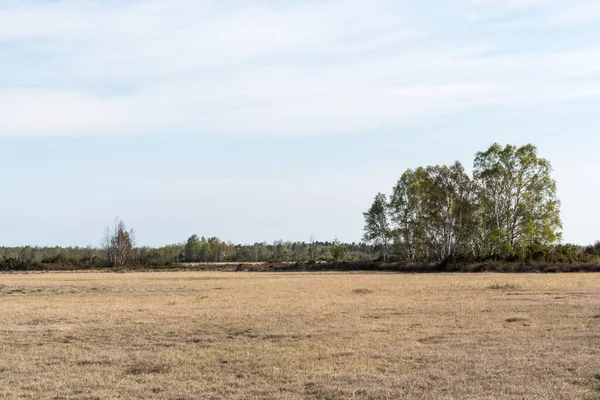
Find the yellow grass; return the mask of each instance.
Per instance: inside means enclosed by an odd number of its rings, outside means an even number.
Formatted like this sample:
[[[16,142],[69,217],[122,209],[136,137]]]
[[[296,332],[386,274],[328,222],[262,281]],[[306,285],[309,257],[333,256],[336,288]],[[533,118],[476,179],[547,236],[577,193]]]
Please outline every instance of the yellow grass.
[[[195,272],[171,272],[167,273],[77,273],[0,275],[0,399],[26,398],[41,399],[402,399],[600,399],[600,274],[545,275],[447,274],[425,275],[369,274],[270,274]]]

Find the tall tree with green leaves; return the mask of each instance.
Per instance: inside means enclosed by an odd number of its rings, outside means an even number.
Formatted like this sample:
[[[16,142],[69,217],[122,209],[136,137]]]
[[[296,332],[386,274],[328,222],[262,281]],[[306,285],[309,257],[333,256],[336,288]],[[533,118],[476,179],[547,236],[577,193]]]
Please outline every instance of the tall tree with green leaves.
[[[396,249],[402,259],[410,261],[415,261],[428,258],[427,250],[423,245],[425,241],[425,237],[427,233],[423,218],[423,191],[421,186],[425,172],[424,168],[420,167],[414,170],[410,168],[404,172],[393,189],[389,204],[389,210],[392,222],[394,224],[392,232]]]
[[[395,225],[393,230],[396,247],[402,258],[412,261],[436,260],[441,261],[472,252],[470,234],[475,231],[476,222],[475,218],[474,185],[461,163],[457,162],[450,166],[431,166],[407,170],[401,177],[394,188],[390,201],[390,214]]]
[[[422,223],[425,228],[424,243],[429,249],[430,258],[438,260],[456,259],[458,255],[465,255],[471,252],[469,237],[476,229],[474,195],[475,191],[472,181],[465,171],[461,163],[457,161],[452,166],[430,166],[421,171],[419,184],[420,196],[422,200]]]
[[[186,262],[192,262],[201,261],[202,244],[199,238],[196,234],[193,234],[187,241],[185,245],[184,252]]]
[[[385,195],[379,192],[376,196],[372,205],[367,212],[363,213],[365,221],[364,234],[364,240],[367,242],[373,243],[380,247],[382,256],[385,262],[387,261],[389,252],[389,246],[392,236],[388,218],[387,199]]]
[[[496,143],[486,151],[477,153],[474,165],[474,178],[478,186],[484,236],[487,252],[492,256],[522,255],[530,245],[549,245],[559,240],[561,234],[560,203],[556,194],[556,182],[551,176],[552,169],[549,161],[538,156],[537,148],[530,144],[520,147],[509,145],[503,147]]]

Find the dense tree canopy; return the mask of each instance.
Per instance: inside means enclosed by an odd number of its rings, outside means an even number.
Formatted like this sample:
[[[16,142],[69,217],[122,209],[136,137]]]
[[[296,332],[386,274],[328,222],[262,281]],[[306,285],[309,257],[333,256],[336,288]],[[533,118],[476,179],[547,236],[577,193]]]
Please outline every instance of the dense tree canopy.
[[[384,194],[378,194],[372,206],[365,214],[365,240],[379,246],[387,245],[388,238],[393,240],[397,258],[410,261],[442,261],[462,259],[511,258],[524,259],[537,249],[554,245],[561,237],[560,203],[556,195],[556,184],[552,177],[550,162],[537,156],[537,149],[532,145],[519,147],[494,144],[487,151],[477,153],[474,164],[474,179],[469,176],[460,162],[447,166],[430,166],[407,170],[400,178],[393,190],[388,203]],[[393,226],[387,224],[388,216]]]
[[[460,163],[457,162],[451,166],[438,166],[420,167],[414,170],[409,169],[403,174],[394,188],[387,210],[395,225],[392,231],[397,251],[403,259],[414,261],[434,259],[447,259],[465,251],[469,244],[469,232],[473,229],[475,208],[473,202],[474,192],[473,183]]]
[[[560,203],[556,195],[556,183],[551,176],[551,165],[547,160],[538,157],[536,148],[530,144],[519,148],[509,145],[502,147],[495,143],[487,151],[477,153],[474,165],[474,174],[479,192],[479,205],[482,215],[482,224],[485,235],[485,251],[492,255],[521,254],[528,246],[553,244],[559,239],[561,226],[560,211]]]

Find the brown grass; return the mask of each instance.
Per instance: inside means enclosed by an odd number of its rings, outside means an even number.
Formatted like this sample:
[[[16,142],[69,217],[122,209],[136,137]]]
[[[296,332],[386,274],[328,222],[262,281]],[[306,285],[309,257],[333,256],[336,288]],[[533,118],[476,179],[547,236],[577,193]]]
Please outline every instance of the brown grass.
[[[503,283],[497,282],[495,282],[487,286],[487,289],[496,290],[502,290],[506,291],[508,290],[512,290],[512,291],[520,289],[520,285],[513,283],[509,283],[505,282]]]
[[[261,274],[212,272],[120,273],[0,274],[0,399],[332,399],[600,399],[600,274],[539,275],[455,274],[418,275],[368,274]]]

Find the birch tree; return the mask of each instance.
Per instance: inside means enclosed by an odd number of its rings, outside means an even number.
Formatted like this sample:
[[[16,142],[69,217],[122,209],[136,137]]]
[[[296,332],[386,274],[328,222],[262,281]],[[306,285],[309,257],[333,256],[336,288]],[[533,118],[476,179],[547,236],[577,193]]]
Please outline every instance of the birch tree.
[[[134,244],[134,230],[127,231],[124,222],[116,218],[112,228],[106,226],[105,234],[101,243],[109,262],[113,267],[118,268],[125,266],[132,256]]]
[[[420,195],[423,204],[421,218],[425,233],[424,237],[425,241],[424,245],[430,248],[429,253],[437,260],[455,259],[459,254],[466,254],[471,252],[469,236],[476,231],[474,214],[476,207],[474,200],[475,189],[470,178],[465,172],[461,163],[457,161],[452,166],[428,166],[420,176]]]
[[[420,167],[414,170],[409,169],[404,172],[393,189],[389,205],[391,219],[394,225],[392,231],[396,248],[399,251],[401,258],[411,261],[415,261],[428,258],[427,250],[421,246],[425,240],[424,238],[427,233],[423,223],[423,203],[421,186],[422,178],[425,173],[424,169]]]
[[[444,260],[472,252],[472,242],[469,237],[476,229],[475,213],[476,209],[474,184],[460,163],[457,162],[450,166],[437,166],[420,167],[414,170],[409,169],[403,174],[394,188],[390,203],[390,212],[394,226],[393,232],[396,245],[403,258],[411,261],[428,260]]]
[[[376,245],[381,247],[382,256],[385,262],[388,258],[389,246],[392,236],[388,219],[387,206],[387,199],[385,195],[378,192],[372,205],[368,211],[363,214],[365,219],[364,236],[364,241],[375,243]]]
[[[474,177],[479,189],[480,205],[483,217],[483,224],[490,255],[494,256],[517,255],[533,244],[550,245],[560,238],[561,221],[560,216],[560,203],[556,194],[556,182],[551,176],[552,169],[549,161],[538,156],[536,147],[530,144],[520,147],[509,145],[503,147],[495,143],[487,151],[477,153],[474,165]]]

